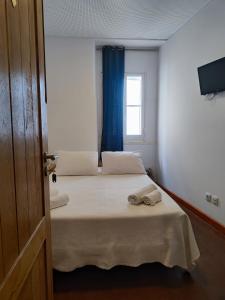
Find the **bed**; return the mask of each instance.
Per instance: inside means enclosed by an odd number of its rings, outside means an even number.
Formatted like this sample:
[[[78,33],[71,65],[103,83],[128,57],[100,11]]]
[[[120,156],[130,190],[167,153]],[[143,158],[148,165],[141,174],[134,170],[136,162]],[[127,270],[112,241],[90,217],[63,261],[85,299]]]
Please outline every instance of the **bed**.
[[[159,262],[168,267],[179,266],[188,270],[193,268],[199,256],[199,252],[190,221],[186,213],[159,187],[162,194],[162,201],[154,206],[139,205],[137,206],[129,204],[127,200],[128,195],[152,182],[148,175],[100,175],[96,176],[58,176],[57,183],[53,186],[63,193],[67,193],[70,199],[69,204],[51,211],[52,231],[53,267],[57,270],[67,272],[86,265],[94,265],[104,269],[109,269],[117,265],[138,266],[144,263]]]

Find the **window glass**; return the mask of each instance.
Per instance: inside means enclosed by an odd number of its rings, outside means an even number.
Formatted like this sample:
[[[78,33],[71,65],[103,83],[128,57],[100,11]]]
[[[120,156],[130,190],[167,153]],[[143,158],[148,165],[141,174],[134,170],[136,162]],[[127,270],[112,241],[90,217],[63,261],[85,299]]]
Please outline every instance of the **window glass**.
[[[139,76],[127,76],[127,82],[126,80],[127,87],[126,85],[127,95],[127,105],[141,105],[141,94],[142,78]]]
[[[128,106],[127,109],[127,135],[141,135],[141,107],[135,107],[137,106],[131,107],[133,106]]]
[[[128,75],[127,74],[125,83],[126,85],[126,89],[125,110],[125,118],[126,122],[125,126],[126,130],[126,136],[142,136],[142,122],[143,124],[142,115],[142,105],[143,101],[142,96],[142,80],[143,82],[142,77],[141,75]]]

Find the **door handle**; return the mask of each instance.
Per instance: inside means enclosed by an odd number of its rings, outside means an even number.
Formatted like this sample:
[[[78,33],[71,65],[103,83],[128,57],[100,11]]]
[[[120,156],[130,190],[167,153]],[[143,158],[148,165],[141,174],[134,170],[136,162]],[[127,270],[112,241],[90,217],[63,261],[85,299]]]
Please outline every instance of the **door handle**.
[[[47,162],[49,160],[55,161],[59,156],[56,154],[52,154],[45,152],[44,153],[44,162]]]
[[[51,175],[50,174],[55,172],[55,170],[56,166],[55,161],[59,156],[56,154],[44,152],[43,156],[44,164],[44,172],[45,176]]]

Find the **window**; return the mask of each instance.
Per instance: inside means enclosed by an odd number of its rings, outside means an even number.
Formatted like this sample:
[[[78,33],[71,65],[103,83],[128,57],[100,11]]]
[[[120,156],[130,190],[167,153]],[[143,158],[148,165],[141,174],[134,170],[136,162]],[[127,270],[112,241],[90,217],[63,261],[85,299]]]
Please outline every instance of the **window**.
[[[143,75],[126,74],[125,79],[125,118],[124,116],[125,124],[125,137],[129,140],[139,140],[143,138]]]

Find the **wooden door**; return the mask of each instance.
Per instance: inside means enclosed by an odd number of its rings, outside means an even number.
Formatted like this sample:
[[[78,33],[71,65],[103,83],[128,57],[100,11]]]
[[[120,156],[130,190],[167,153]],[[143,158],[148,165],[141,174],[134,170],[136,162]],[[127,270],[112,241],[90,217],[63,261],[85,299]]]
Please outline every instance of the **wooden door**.
[[[0,300],[13,299],[40,300],[53,299],[52,290],[51,249],[48,180],[44,175],[43,153],[47,151],[46,97],[45,86],[45,68],[43,22],[43,9],[41,0],[20,0],[14,1],[15,8],[10,0],[0,0]]]

